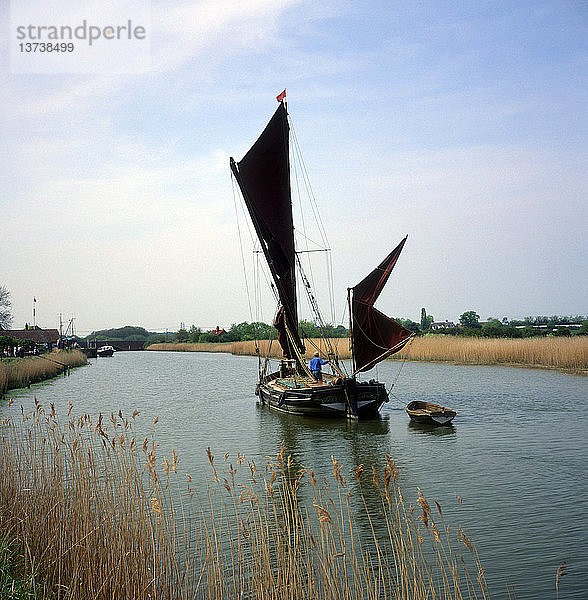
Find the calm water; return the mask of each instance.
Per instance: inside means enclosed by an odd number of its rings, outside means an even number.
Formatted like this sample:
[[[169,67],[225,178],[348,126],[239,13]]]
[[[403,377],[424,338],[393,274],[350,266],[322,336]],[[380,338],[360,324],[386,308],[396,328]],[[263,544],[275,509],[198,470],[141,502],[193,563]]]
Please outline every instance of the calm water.
[[[467,367],[427,364],[406,364],[379,421],[357,423],[318,421],[271,413],[258,405],[253,394],[258,359],[220,354],[129,352],[98,360],[65,378],[10,394],[17,400],[12,407],[3,406],[4,415],[20,413],[20,405],[30,409],[34,396],[45,406],[52,402],[65,413],[69,400],[74,406],[74,415],[139,411],[138,428],[148,430],[157,415],[161,455],[175,448],[181,459],[180,471],[190,473],[196,479],[207,466],[206,447],[220,458],[226,451],[241,452],[264,463],[266,456],[275,455],[284,440],[295,461],[328,476],[332,473],[331,455],[350,470],[358,464],[382,464],[384,454],[388,452],[401,468],[400,482],[406,499],[414,503],[418,485],[429,499],[439,501],[454,533],[460,525],[475,538],[493,598],[507,598],[505,580],[517,599],[555,598],[555,574],[560,562],[567,561],[569,574],[560,581],[559,599],[588,599],[587,471],[588,451],[588,379],[544,371],[488,367]],[[430,431],[411,426],[403,405],[414,399],[436,401],[459,411],[452,427]],[[387,362],[376,372],[379,380],[392,382],[399,365]]]

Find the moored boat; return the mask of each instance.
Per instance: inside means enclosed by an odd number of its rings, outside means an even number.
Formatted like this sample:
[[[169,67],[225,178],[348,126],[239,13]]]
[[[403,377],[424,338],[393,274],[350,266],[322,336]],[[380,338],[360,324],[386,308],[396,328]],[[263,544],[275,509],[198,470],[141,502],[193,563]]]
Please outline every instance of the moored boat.
[[[327,349],[324,353],[332,370],[316,380],[305,361],[304,332],[299,328],[296,274],[302,279],[317,324],[324,323],[295,246],[290,177],[289,134],[290,129],[284,94],[278,96],[279,106],[258,139],[240,161],[230,160],[230,167],[241,192],[273,281],[272,287],[278,301],[274,323],[283,357],[276,370],[271,370],[269,358],[259,358],[259,376],[256,392],[262,404],[278,411],[308,416],[362,418],[376,416],[388,396],[385,385],[375,380],[360,381],[358,377],[406,345],[413,333],[376,309],[374,305],[389,277],[406,242],[406,238],[370,273],[360,282],[348,290],[352,360],[352,370],[349,374],[327,339],[323,340]]]
[[[111,345],[107,345],[99,348],[96,353],[98,357],[109,357],[113,356],[114,352],[114,347],[110,346]]]
[[[436,425],[434,426],[450,424],[457,412],[437,404],[423,401],[412,401],[406,406],[406,411],[412,421],[421,424]]]

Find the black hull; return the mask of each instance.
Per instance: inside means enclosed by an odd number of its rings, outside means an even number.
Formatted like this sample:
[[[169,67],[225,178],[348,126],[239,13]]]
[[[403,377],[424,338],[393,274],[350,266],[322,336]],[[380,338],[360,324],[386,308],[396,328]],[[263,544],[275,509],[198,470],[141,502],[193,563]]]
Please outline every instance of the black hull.
[[[340,383],[331,385],[311,386],[287,389],[281,389],[274,384],[276,373],[261,380],[257,386],[256,391],[261,403],[271,409],[286,413],[304,416],[326,418],[339,418],[344,417],[358,419],[364,419],[377,417],[382,404],[388,401],[388,396],[384,384],[373,381],[362,383],[354,382]]]
[[[114,353],[114,350],[110,350],[102,351],[98,350],[96,354],[97,354],[98,357],[112,357]]]

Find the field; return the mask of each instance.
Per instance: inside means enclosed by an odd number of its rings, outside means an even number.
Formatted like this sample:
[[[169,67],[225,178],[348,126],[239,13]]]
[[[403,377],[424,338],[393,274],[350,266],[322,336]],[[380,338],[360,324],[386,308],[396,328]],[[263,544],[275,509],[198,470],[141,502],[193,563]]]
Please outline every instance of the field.
[[[555,369],[584,374],[588,369],[588,336],[531,338],[525,339],[494,339],[431,335],[413,339],[402,351],[392,357],[392,359],[438,362],[446,362],[470,365],[503,365]],[[262,356],[268,352],[273,358],[281,357],[281,349],[277,343],[263,340],[256,343],[252,341],[223,344],[155,344],[147,349],[152,350],[191,351],[211,351],[230,352],[236,355],[256,355],[256,344]],[[334,338],[329,341],[335,347],[340,358],[345,359],[351,358],[349,342],[346,338]],[[322,355],[326,355],[327,351],[322,340],[306,340],[307,349],[306,358],[311,358],[316,348]]]
[[[86,356],[79,350],[71,351],[57,351],[49,354],[19,359],[4,360],[0,362],[0,396],[9,389],[21,388],[68,372],[71,367],[80,366],[87,363]]]
[[[406,501],[397,485],[398,468],[388,455],[379,464],[344,467],[333,457],[331,474],[318,474],[306,466],[295,470],[284,446],[263,465],[232,450],[216,459],[208,448],[209,473],[198,473],[204,485],[196,483],[178,467],[181,459],[173,450],[170,457],[157,456],[156,418],[146,438],[136,436],[135,417],[118,414],[98,418],[69,416],[60,424],[52,405],[48,412],[37,403],[34,412],[17,416],[17,422],[2,419],[0,451],[0,540],[20,566],[24,585],[31,593],[17,597],[77,600],[262,598],[279,600],[387,598],[400,600],[434,598],[488,598],[485,577],[474,544],[463,530],[446,525],[440,504],[430,505],[422,492]],[[9,587],[0,590],[2,597],[15,598]]]

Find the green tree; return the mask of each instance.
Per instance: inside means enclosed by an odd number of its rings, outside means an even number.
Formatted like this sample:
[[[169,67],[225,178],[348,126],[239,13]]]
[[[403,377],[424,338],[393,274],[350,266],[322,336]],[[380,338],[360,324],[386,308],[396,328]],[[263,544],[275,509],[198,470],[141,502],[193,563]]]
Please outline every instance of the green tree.
[[[554,332],[554,335],[560,337],[570,337],[571,335],[571,331],[568,327],[562,326],[557,326]]]
[[[508,337],[507,328],[503,326],[501,322],[497,319],[491,318],[488,322],[483,325],[481,331],[483,336],[486,337],[496,338],[497,337]]]
[[[180,328],[174,335],[174,340],[178,342],[183,343],[188,342],[190,337],[188,331],[184,328]]]
[[[421,318],[420,327],[421,331],[428,331],[430,328],[433,321],[433,316],[428,316],[424,307],[421,310]]]
[[[466,328],[477,329],[481,327],[479,322],[480,316],[474,311],[465,311],[460,317],[459,321],[462,327]]]
[[[577,333],[581,335],[588,335],[588,320],[584,320],[581,325]]]
[[[192,325],[189,330],[189,342],[194,343],[198,342],[199,337],[202,333],[202,329],[199,327],[194,326],[196,325]]]
[[[11,306],[10,293],[6,287],[0,285],[0,329],[8,329],[12,322]]]
[[[109,340],[117,340],[128,341],[132,340],[137,341],[147,340],[151,334],[142,327],[134,326],[126,326],[119,328],[95,331],[86,337],[86,339]]]
[[[394,318],[395,321],[410,331],[416,333],[421,330],[419,324],[409,319],[398,318]]]

